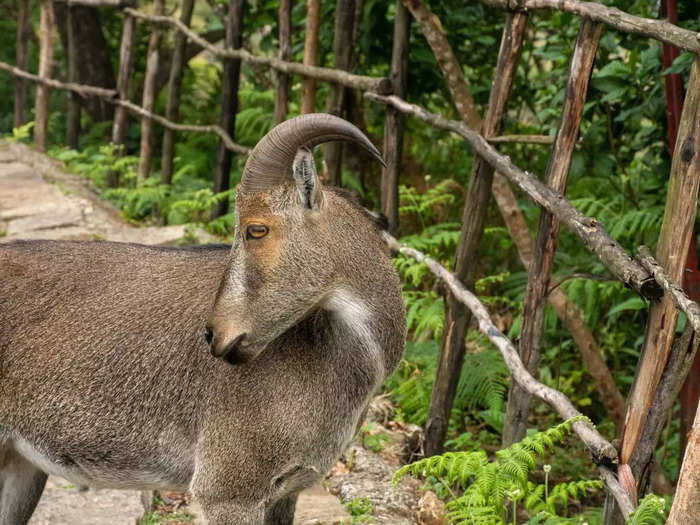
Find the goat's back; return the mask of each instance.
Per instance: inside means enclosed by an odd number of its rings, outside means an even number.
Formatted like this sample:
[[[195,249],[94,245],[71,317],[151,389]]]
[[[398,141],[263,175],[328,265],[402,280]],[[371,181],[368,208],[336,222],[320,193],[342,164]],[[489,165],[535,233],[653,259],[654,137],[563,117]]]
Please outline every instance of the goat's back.
[[[31,438],[34,443],[60,444],[61,456],[53,460],[72,462],[72,448],[85,459],[80,436],[84,427],[84,441],[101,444],[95,451],[95,463],[113,462],[123,467],[133,463],[143,469],[144,449],[134,450],[128,442],[150,436],[156,448],[165,441],[171,446],[188,446],[197,428],[198,402],[202,398],[203,378],[215,364],[209,353],[202,333],[226,262],[227,247],[221,246],[186,249],[150,247],[130,244],[91,242],[21,241],[0,246],[0,430]],[[177,406],[170,417],[153,413],[169,406]]]

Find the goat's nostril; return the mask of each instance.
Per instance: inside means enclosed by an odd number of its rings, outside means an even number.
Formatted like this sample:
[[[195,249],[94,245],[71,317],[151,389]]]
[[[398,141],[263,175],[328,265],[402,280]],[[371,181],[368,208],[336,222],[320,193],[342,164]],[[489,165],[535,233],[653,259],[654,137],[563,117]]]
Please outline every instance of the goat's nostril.
[[[213,331],[211,327],[207,326],[205,330],[204,336],[208,344],[211,345],[213,340]]]
[[[241,356],[237,355],[241,345],[245,339],[247,334],[244,333],[239,335],[227,345],[220,357],[223,358],[230,363],[234,364],[239,361]]]

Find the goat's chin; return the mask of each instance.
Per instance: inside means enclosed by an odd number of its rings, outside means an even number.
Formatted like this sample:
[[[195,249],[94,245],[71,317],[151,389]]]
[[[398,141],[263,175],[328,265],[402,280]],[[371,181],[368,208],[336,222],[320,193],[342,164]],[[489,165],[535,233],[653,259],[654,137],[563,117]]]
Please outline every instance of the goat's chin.
[[[265,345],[248,344],[244,347],[233,350],[222,357],[223,360],[227,363],[234,366],[244,365],[253,361],[261,354],[264,349]]]

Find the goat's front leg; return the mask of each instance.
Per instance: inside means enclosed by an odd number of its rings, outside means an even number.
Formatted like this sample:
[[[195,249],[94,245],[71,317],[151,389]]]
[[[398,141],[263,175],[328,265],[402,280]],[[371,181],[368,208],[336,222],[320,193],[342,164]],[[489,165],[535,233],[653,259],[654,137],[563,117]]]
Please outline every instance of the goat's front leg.
[[[264,525],[293,525],[294,516],[298,494],[294,494],[278,500],[266,509]]]
[[[226,501],[222,502],[201,502],[202,508],[207,525],[265,525],[265,510],[263,504],[247,505],[231,501]]]

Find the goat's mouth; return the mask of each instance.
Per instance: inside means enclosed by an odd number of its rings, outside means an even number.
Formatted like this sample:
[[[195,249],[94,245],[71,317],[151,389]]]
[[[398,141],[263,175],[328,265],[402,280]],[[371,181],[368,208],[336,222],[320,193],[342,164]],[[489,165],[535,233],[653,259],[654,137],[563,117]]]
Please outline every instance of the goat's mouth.
[[[245,333],[238,336],[229,343],[219,357],[231,365],[240,365],[253,360],[258,355],[257,346],[253,344]]]

